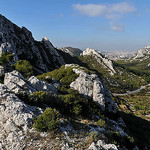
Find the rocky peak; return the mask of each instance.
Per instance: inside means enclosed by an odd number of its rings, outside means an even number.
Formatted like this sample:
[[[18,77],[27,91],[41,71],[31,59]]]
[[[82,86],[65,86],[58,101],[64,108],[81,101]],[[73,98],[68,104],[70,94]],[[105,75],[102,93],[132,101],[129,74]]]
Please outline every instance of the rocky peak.
[[[56,48],[54,48],[54,47],[46,37],[41,40],[43,41],[35,41],[33,37],[32,38],[32,34],[27,28],[23,27],[21,28],[14,24],[3,16],[1,14],[0,17],[0,54],[2,54],[2,52],[6,52],[13,53],[15,56],[15,61],[17,61],[19,59],[27,59],[31,64],[36,72],[41,73],[49,71],[59,67],[65,63],[62,56],[59,55]]]
[[[147,46],[138,50],[137,53],[135,53],[134,57],[131,58],[131,60],[137,60],[142,61],[148,58],[149,58],[150,54],[150,45],[147,45]]]
[[[90,55],[91,55],[95,57],[96,59],[103,67],[108,69],[110,73],[110,75],[114,75],[116,72],[113,66],[113,65],[112,61],[108,59],[103,56],[102,55],[102,54],[93,49],[89,48],[88,47],[85,51],[84,50],[82,54],[83,56]]]

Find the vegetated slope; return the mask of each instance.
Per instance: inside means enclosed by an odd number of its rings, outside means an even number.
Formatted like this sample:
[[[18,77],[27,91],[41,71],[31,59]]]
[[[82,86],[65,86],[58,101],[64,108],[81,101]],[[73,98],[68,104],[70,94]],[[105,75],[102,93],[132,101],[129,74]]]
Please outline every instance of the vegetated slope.
[[[79,59],[83,64],[81,65],[83,65],[90,69],[94,71],[98,74],[100,78],[102,78],[105,82],[110,91],[114,93],[123,93],[127,91],[131,90],[131,91],[138,88],[142,85],[146,84],[145,80],[131,72],[132,71],[129,71],[120,66],[116,63],[111,62],[111,67],[108,67],[108,64],[104,65],[105,62],[103,61],[104,57],[104,56],[101,55],[101,57],[95,57],[95,54],[91,53],[90,55],[83,55],[79,57]],[[109,68],[113,68],[113,72],[115,73],[111,74],[112,69]],[[97,53],[96,50],[95,53]],[[107,59],[106,57],[105,60]],[[99,53],[98,55],[100,55]],[[110,59],[109,61],[111,61]]]
[[[149,150],[150,148],[150,110],[150,86],[147,86],[146,88],[137,93],[124,96],[115,96],[114,98],[116,102],[118,105],[119,110],[121,113],[123,118],[126,122],[127,126],[129,127],[131,132],[132,132],[134,137],[136,137],[137,140],[139,144],[139,148],[142,149],[142,145],[147,145]]]
[[[142,77],[143,78],[149,83],[150,81],[150,47],[148,46],[146,46],[146,47],[139,50],[138,51],[135,55],[136,56],[132,57],[129,59],[123,61],[123,60],[116,61],[116,63],[123,67],[127,70],[134,73],[135,74]]]
[[[95,73],[101,74],[98,69],[93,71],[87,69],[90,68],[86,62],[77,60],[79,64],[85,65],[87,68],[81,69],[80,66],[72,65],[67,65],[63,66],[59,69],[54,70],[54,68],[59,68],[66,61],[70,62],[75,61],[71,56],[67,58],[68,55],[62,52],[63,58],[45,37],[40,43],[34,40],[31,33],[25,28],[20,28],[15,25],[2,16],[0,16],[1,30],[2,30],[1,39],[1,52],[5,51],[7,56],[10,53],[14,53],[16,63],[14,67],[19,71],[13,70],[13,65],[10,72],[3,67],[3,76],[4,80],[2,84],[0,84],[0,131],[0,149],[13,149],[17,150],[22,149],[40,149],[44,148],[51,149],[56,149],[61,148],[66,150],[70,148],[85,149],[95,149],[96,147],[106,149],[114,149],[126,147],[128,149],[136,148],[137,143],[124,122],[117,111],[116,105],[112,99],[110,93],[103,82]],[[102,65],[105,69],[108,68],[108,72],[105,73],[112,77],[116,72],[113,67],[112,62],[99,54],[93,57],[95,58],[100,57],[102,61]],[[39,73],[49,70],[53,71],[37,77],[31,76],[36,74],[31,70],[33,69]],[[10,68],[10,63],[8,58],[7,64]],[[24,76],[18,72],[18,71],[22,72]],[[28,79],[24,78],[25,75]]]
[[[71,56],[76,57],[80,56],[80,55],[82,52],[83,51],[78,48],[69,47],[66,47],[58,49],[60,50],[71,55]]]
[[[96,75],[92,74],[88,74],[77,65],[65,65],[60,68],[48,73],[38,76],[38,80],[35,76],[31,76],[29,79],[25,79],[19,72],[15,70],[4,74],[4,84],[0,84],[0,94],[1,102],[0,108],[1,112],[0,116],[3,120],[0,120],[0,128],[2,131],[0,138],[1,141],[0,146],[10,150],[12,146],[16,150],[23,148],[28,149],[41,148],[46,147],[50,149],[53,147],[58,148],[62,148],[66,150],[70,148],[85,149],[97,147],[93,142],[97,142],[97,146],[105,149],[112,148],[117,150],[117,147],[121,147],[125,146],[128,148],[134,148],[136,145],[132,136],[128,131],[125,124],[118,114],[116,114],[117,109],[115,104],[111,98],[110,93]],[[74,90],[78,86],[78,91]],[[47,82],[47,83],[40,80],[41,79]],[[32,117],[36,117],[34,121]],[[72,90],[70,87],[72,83]],[[78,83],[77,81],[83,81]],[[42,132],[48,132],[46,133],[40,133]],[[43,143],[43,139],[46,141]],[[54,132],[52,136],[52,131]],[[78,93],[82,92],[82,94]]]

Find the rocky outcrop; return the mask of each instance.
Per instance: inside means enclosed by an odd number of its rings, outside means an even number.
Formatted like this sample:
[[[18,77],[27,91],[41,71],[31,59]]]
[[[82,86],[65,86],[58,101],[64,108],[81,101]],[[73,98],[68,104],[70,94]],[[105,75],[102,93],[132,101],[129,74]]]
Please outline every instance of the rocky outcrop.
[[[28,105],[19,100],[18,97],[11,93],[11,92],[7,87],[6,85],[2,84],[0,84],[0,127],[0,149],[18,150],[24,148],[24,144],[27,132],[27,129],[32,128],[33,118],[42,113],[42,110],[39,108]]]
[[[35,91],[49,91],[53,93],[57,93],[57,91],[55,87],[51,84],[48,84],[43,81],[42,81],[38,79],[34,76],[31,76],[28,80],[23,77],[18,71],[14,70],[15,71],[9,72],[5,74],[4,83],[8,88],[11,91],[15,93],[24,92],[31,93]]]
[[[73,65],[74,64],[70,65],[65,65],[65,67],[69,67],[70,66],[72,67],[74,72],[80,76],[75,80],[75,81],[70,84],[70,87],[78,91],[79,91],[79,93],[92,98],[92,99],[98,103],[103,111],[113,112],[116,113],[117,109],[117,108],[114,102],[111,97],[109,90],[108,90],[103,82],[98,78],[96,74],[91,74],[91,75],[86,73],[83,69],[84,68],[81,68],[77,65]]]
[[[110,75],[114,75],[116,72],[113,65],[112,61],[102,56],[100,53],[93,49],[88,48],[84,51],[83,51],[82,55],[84,56],[88,55],[92,55],[94,58],[95,56],[95,58],[98,62],[99,63],[110,72]]]
[[[4,84],[0,84],[0,132],[0,149],[5,150],[3,149],[18,150],[23,149],[27,146],[26,143],[25,144],[28,132],[32,127],[33,122],[33,118],[38,116],[39,115],[43,112],[43,110],[37,107],[28,105],[21,101],[15,94],[17,94],[20,92],[24,92],[31,93],[35,91],[48,91],[53,93],[57,93],[57,91],[55,87],[51,84],[47,84],[44,82],[38,79],[34,76],[31,76],[28,80],[23,77],[18,71],[14,70],[14,71],[6,73],[5,72]],[[32,141],[29,142],[32,143]]]
[[[150,45],[147,46],[143,48],[138,50],[138,51],[134,56],[130,58],[131,61],[135,60],[142,61],[146,59],[150,58]]]
[[[15,61],[17,61],[19,59],[24,59],[29,61],[34,68],[33,68],[37,73],[41,73],[46,72],[59,67],[65,63],[63,59],[64,58],[60,56],[57,51],[56,48],[54,48],[50,41],[46,37],[42,39],[43,40],[39,42],[34,40],[30,31],[24,27],[21,28],[14,24],[3,16],[1,14],[0,16],[0,54],[5,51],[6,53],[6,51],[15,55]]]
[[[18,71],[14,70],[15,71],[9,72],[5,74],[4,83],[8,88],[9,90],[15,93],[24,92],[31,93],[36,90],[30,86],[27,82],[26,78],[25,80],[24,78]]]
[[[54,83],[54,85],[52,84],[48,84],[41,80],[40,80],[34,76],[32,76],[28,79],[27,83],[33,87],[36,91],[48,91],[53,93],[57,93],[57,91],[55,87],[57,83]]]
[[[96,145],[94,142],[90,145],[89,150],[118,150],[118,148],[113,144],[105,144],[102,140],[98,140],[100,141],[97,141]]]
[[[58,49],[64,52],[69,54],[74,57],[75,56],[76,57],[80,56],[80,55],[82,52],[83,51],[77,48],[69,47],[66,47]]]

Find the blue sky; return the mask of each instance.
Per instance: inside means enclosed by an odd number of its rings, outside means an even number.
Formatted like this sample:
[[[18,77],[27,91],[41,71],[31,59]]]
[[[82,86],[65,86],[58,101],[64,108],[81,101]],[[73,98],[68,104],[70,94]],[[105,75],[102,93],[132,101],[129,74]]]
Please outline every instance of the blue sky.
[[[126,1],[118,0],[19,0],[0,0],[0,13],[6,17],[19,26],[23,26],[27,27],[31,32],[32,30],[33,35],[36,40],[41,40],[44,35],[48,37],[55,47],[61,47],[68,46],[77,47],[83,49],[88,47],[101,50],[115,50],[134,51],[146,46],[146,45],[150,44],[150,0],[124,0]]]

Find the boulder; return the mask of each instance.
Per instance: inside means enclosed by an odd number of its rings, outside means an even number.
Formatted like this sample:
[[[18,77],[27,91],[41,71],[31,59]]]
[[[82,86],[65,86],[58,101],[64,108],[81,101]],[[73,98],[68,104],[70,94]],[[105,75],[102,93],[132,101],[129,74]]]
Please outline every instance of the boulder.
[[[106,87],[104,83],[98,78],[96,74],[90,74],[92,75],[85,73],[85,71],[80,67],[74,66],[72,65],[73,70],[76,74],[80,75],[79,76],[75,81],[70,84],[70,87],[76,90],[81,94],[86,95],[84,96],[90,97],[99,104],[102,110],[105,111],[116,113],[117,112],[117,108],[114,102],[111,97],[111,95],[109,91]],[[65,67],[72,66],[70,65],[65,65]]]
[[[36,90],[30,86],[27,82],[27,81],[22,75],[22,74],[15,70],[14,71],[6,73],[5,74],[4,83],[8,88],[9,90],[15,93],[24,92],[31,93]]]
[[[93,142],[88,149],[91,150],[118,150],[116,146],[113,144],[104,144],[106,143],[101,140],[98,140],[100,141],[96,141],[98,142],[96,143]]]
[[[57,93],[57,91],[54,85],[52,84],[48,84],[41,80],[40,80],[34,76],[31,76],[28,80],[29,85],[30,85],[37,91],[49,91],[53,93]]]
[[[14,70],[15,71],[9,72],[5,74],[4,83],[8,88],[11,91],[17,94],[17,93],[22,92],[33,93],[31,92],[38,91],[49,91],[53,93],[57,93],[57,91],[55,87],[54,88],[53,84],[48,84],[43,81],[40,80],[34,76],[31,76],[28,80],[23,77],[18,71]]]

